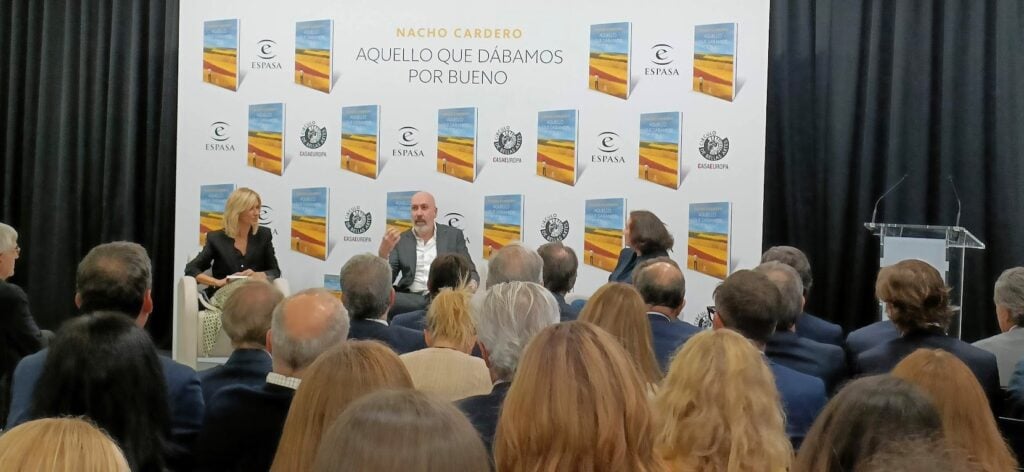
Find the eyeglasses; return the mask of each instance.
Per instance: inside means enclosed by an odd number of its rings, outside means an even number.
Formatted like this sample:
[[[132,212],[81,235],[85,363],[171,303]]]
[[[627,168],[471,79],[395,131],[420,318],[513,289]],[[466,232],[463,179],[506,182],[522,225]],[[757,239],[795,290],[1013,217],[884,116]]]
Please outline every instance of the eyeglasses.
[[[707,306],[706,309],[710,320],[714,320],[714,319],[716,315],[716,310],[715,306]]]

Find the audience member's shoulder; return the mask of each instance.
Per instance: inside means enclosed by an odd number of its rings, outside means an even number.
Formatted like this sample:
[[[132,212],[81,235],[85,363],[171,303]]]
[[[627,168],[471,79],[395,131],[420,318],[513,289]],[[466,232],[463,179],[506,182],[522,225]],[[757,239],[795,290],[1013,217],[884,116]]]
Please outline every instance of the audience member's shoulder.
[[[14,375],[16,379],[20,373],[39,371],[43,368],[48,354],[48,349],[45,348],[37,352],[26,356],[21,359],[16,366]]]
[[[0,300],[7,301],[11,301],[15,300],[20,301],[27,301],[27,295],[22,288],[14,284],[0,281]]]
[[[208,414],[218,413],[222,413],[233,410],[241,409],[245,406],[243,402],[247,399],[259,397],[263,395],[263,386],[231,385],[223,388],[218,391],[210,398],[209,403],[206,407]]]
[[[425,317],[425,310],[417,310],[410,312],[404,313],[397,315],[392,319],[391,324],[397,326],[405,327],[411,329],[422,329],[423,321]]]
[[[805,374],[777,363],[771,361],[772,370],[779,383],[780,389],[792,393],[817,396],[824,396],[825,393],[824,382],[820,379],[811,375]]]

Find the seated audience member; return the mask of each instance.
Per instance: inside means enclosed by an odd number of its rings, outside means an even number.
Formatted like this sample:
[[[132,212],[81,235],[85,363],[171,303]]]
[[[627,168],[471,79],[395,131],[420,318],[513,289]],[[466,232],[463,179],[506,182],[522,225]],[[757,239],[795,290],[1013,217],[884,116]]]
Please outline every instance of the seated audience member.
[[[391,270],[386,260],[370,253],[355,255],[342,267],[340,276],[343,288],[342,300],[351,318],[350,329],[348,333],[348,339],[364,339],[381,341],[400,354],[426,348],[422,332],[399,326],[388,325],[387,316],[389,308],[394,302],[395,292],[390,280]]]
[[[413,385],[408,373],[395,353],[386,346],[376,341],[353,341],[343,343],[322,354],[307,370],[292,402],[283,430],[271,471],[306,471],[311,469],[324,432],[339,415],[352,403],[365,395],[384,389],[412,389]],[[387,448],[393,452],[400,447]]]
[[[32,402],[30,418],[74,416],[87,416],[111,436],[122,448],[132,471],[163,471],[171,451],[165,450],[170,431],[170,418],[162,370],[155,348],[147,333],[135,324],[131,318],[119,312],[99,311],[74,318],[66,322],[58,332],[50,348]],[[175,451],[180,460],[182,451]]]
[[[552,325],[539,332],[526,348],[501,412],[494,441],[494,458],[496,469],[502,471],[539,470],[631,471],[638,472],[663,470],[663,465],[654,453],[654,428],[647,388],[629,356],[613,337],[600,328],[581,320]]]
[[[795,321],[801,314],[805,300],[803,296],[802,282],[798,273],[788,265],[773,261],[763,263],[754,270],[767,276],[778,288],[782,297],[783,306],[779,313],[775,332],[766,345],[765,354],[773,361],[800,372],[822,379],[829,393],[833,392],[846,377],[847,371],[845,353],[841,347],[823,343],[799,336],[795,331]]]
[[[273,311],[271,329],[267,334],[267,346],[272,356],[272,369],[262,386],[256,387],[242,385],[226,387],[214,395],[208,405],[201,433],[196,448],[198,470],[221,471],[245,471],[268,470],[271,465],[293,397],[306,370],[321,354],[346,340],[350,322],[344,308],[335,296],[323,289],[307,289],[284,299]]]
[[[949,448],[944,438],[925,438],[909,437],[907,438],[893,438],[881,445],[874,454],[860,463],[854,472],[907,472],[916,471],[939,472],[978,472],[978,468],[973,466],[963,459],[958,451]]]
[[[549,289],[558,301],[561,321],[569,321],[574,320],[579,316],[580,310],[566,302],[565,297],[573,288],[576,282],[578,267],[578,259],[572,248],[557,241],[547,243],[539,247],[537,251],[543,262],[543,270],[542,277],[544,286]]]
[[[93,247],[77,267],[75,303],[80,312],[115,311],[134,315],[136,324],[141,327],[145,325],[153,307],[151,294],[152,272],[150,259],[143,246],[130,242],[113,242]],[[193,369],[161,356],[160,360],[171,416],[171,441],[181,448],[190,449],[202,423],[204,404],[199,379]],[[19,363],[12,378],[12,397],[7,429],[28,419],[30,405],[49,350],[45,349],[37,353],[27,356]]]
[[[412,390],[394,390],[373,393],[358,400],[330,425],[321,442],[329,446],[318,449],[312,472],[334,472],[339,470],[425,472],[490,472],[489,457],[473,427],[452,404],[426,394]]]
[[[491,393],[466,398],[457,404],[478,431],[486,446],[490,452],[500,411],[518,366],[522,351],[534,336],[546,327],[559,322],[558,305],[551,293],[541,285],[529,282],[509,282],[490,287],[486,291],[479,307],[474,306],[473,311],[479,343],[493,383]]]
[[[948,352],[938,349],[919,349],[902,360],[892,371],[892,375],[914,384],[930,397],[941,417],[945,434],[950,445],[955,448],[980,470],[986,472],[1016,470],[1018,464],[999,431],[984,392],[972,373],[963,362]]]
[[[462,256],[458,254],[451,253],[441,255],[434,259],[430,266],[427,281],[428,292],[426,296],[427,308],[397,315],[390,321],[391,325],[400,326],[419,331],[425,330],[426,311],[432,301],[442,289],[466,287],[473,269],[470,263]]]
[[[992,337],[975,342],[975,346],[990,352],[996,356],[999,371],[1000,385],[1004,387],[1009,385],[1015,365],[1024,355],[1024,329],[1020,329],[1024,324],[1024,267],[1016,267],[1004,271],[997,280],[994,287],[994,300],[996,308],[996,316],[1001,333]]]
[[[637,210],[630,213],[625,226],[624,239],[627,247],[622,249],[615,267],[609,276],[608,281],[614,282],[633,283],[633,270],[646,260],[663,257],[667,258],[674,245],[674,239],[663,222],[652,212],[644,210]]]
[[[281,292],[270,283],[255,280],[244,282],[234,291],[225,303],[222,316],[224,330],[231,341],[233,351],[225,364],[208,369],[199,373],[204,400],[207,404],[215,393],[226,386],[236,385],[261,386],[265,382],[267,374],[271,371],[271,358],[266,349],[266,334],[270,328],[272,311],[283,298]]]
[[[491,392],[492,384],[487,366],[483,359],[469,355],[476,343],[476,332],[470,310],[469,291],[445,289],[434,299],[429,308],[425,336],[428,348],[405,354],[400,357],[411,377],[414,387],[418,390],[438,395],[448,401],[456,401],[470,396],[485,395]]]
[[[77,418],[47,418],[31,421],[20,425],[0,436],[0,463],[7,472],[75,471],[82,472],[130,472],[129,466],[122,451],[108,435],[85,419]]]
[[[801,314],[796,318],[795,331],[798,336],[810,339],[817,342],[834,345],[841,347],[844,345],[842,327],[806,312],[801,309]],[[761,259],[761,263],[773,261],[790,266],[799,274],[802,284],[804,298],[808,298],[813,282],[813,277],[809,261],[805,253],[799,249],[791,246],[773,246],[763,253]]]
[[[6,395],[9,389],[10,378],[17,364],[24,356],[35,353],[43,348],[44,338],[29,310],[28,297],[21,288],[7,281],[14,273],[16,262],[21,252],[17,242],[17,232],[10,226],[0,222],[0,422],[6,421],[7,400]]]
[[[643,380],[653,390],[661,380],[663,375],[655,357],[652,341],[652,336],[646,313],[646,306],[640,295],[631,285],[616,282],[606,284],[598,289],[589,300],[580,315],[580,320],[595,324],[614,336],[634,361]]]
[[[899,338],[901,334],[891,320],[881,320],[855,330],[850,333],[846,339],[846,349],[849,362],[852,364],[860,354],[888,341]]]
[[[774,332],[778,313],[782,308],[781,294],[774,284],[763,274],[748,270],[739,270],[727,277],[714,291],[715,311],[713,322],[715,329],[728,328],[738,332],[752,342],[759,350],[764,351],[766,344]],[[816,377],[801,373],[768,359],[768,364],[775,378],[776,386],[781,396],[786,416],[786,431],[793,444],[798,447],[816,417],[826,402],[826,394],[823,381]]]
[[[985,391],[994,411],[999,411],[1001,400],[997,363],[994,355],[960,340],[946,335],[952,314],[949,304],[948,289],[938,271],[928,264],[919,260],[905,260],[879,270],[876,285],[876,296],[883,302],[893,322],[901,333],[901,337],[886,342],[858,355],[854,369],[858,373],[873,374],[889,372],[905,357],[919,348],[944,349],[960,359],[972,370]]]
[[[772,374],[759,351],[746,339],[732,330],[715,330],[696,334],[681,350],[673,360],[668,374],[654,401],[656,424],[655,450],[672,470],[713,471],[785,471],[789,469],[793,454],[792,446],[786,435],[784,415]]]
[[[685,280],[677,263],[666,257],[660,257],[644,261],[633,272],[633,284],[646,305],[647,317],[651,329],[653,346],[656,358],[662,371],[667,371],[671,357],[687,340],[700,331],[697,327],[679,319],[685,303]]]
[[[830,402],[818,417],[799,451],[792,470],[796,472],[835,472],[858,471],[877,454],[886,450],[894,440],[916,439],[928,441],[937,440],[942,446],[946,444],[938,411],[926,395],[909,382],[887,375],[879,375],[854,380],[844,386]]]
[[[542,283],[543,260],[537,252],[517,242],[512,242],[501,248],[492,255],[488,265],[485,288],[489,288],[498,284],[515,281],[525,282]]]

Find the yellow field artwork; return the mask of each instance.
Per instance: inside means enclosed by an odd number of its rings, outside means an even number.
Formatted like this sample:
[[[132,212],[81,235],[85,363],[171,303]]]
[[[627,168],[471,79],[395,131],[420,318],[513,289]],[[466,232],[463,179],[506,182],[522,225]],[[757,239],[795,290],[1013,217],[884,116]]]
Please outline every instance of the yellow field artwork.
[[[726,55],[695,54],[693,62],[693,90],[699,92],[730,101],[734,99],[734,56]]]
[[[327,93],[329,93],[331,85],[330,80],[330,75],[331,59],[329,50],[297,49],[295,59],[295,70],[294,79],[295,83]]]
[[[628,54],[604,53],[591,53],[589,57],[589,64],[588,87],[594,90],[624,99],[628,97],[628,85],[629,77]]]
[[[403,232],[412,228],[412,222],[407,219],[397,219],[388,218],[386,221],[386,228],[389,229],[395,228],[399,233]]]
[[[473,182],[475,178],[474,145],[474,140],[470,139],[449,137],[438,137],[438,146],[436,168],[438,172],[456,177],[469,182]]]
[[[688,240],[687,253],[687,268],[724,280],[727,275],[728,266],[726,258],[728,257],[728,241],[726,235],[710,233],[690,232]]]
[[[536,175],[574,186],[576,177],[575,173],[576,163],[575,142],[558,140],[538,140],[537,151],[537,160]]]
[[[237,60],[238,58],[236,49],[221,48],[204,48],[203,53],[203,81],[215,85],[232,90],[237,90],[238,81]]]
[[[223,212],[200,212],[200,235],[199,239],[200,245],[205,245],[208,232],[215,231],[223,229]]]
[[[343,134],[341,141],[341,168],[371,178],[376,179],[378,175],[377,137],[372,135]]]
[[[600,268],[607,271],[613,271],[622,248],[623,231],[600,229],[590,227],[585,227],[584,242],[583,260],[585,264]]]
[[[638,178],[674,189],[679,187],[679,162],[678,157],[679,145],[666,143],[660,144],[641,142],[639,152]]]
[[[248,138],[247,164],[251,167],[257,168],[278,175],[282,175],[283,171],[283,138],[281,133],[274,133],[254,132],[250,131]]]
[[[293,217],[291,224],[291,249],[311,256],[322,260],[326,260],[327,248],[327,227],[325,218],[304,216],[299,218]]]
[[[488,260],[493,253],[511,242],[521,240],[521,227],[516,225],[508,225],[485,223],[483,235],[484,242],[483,247],[483,257]]]

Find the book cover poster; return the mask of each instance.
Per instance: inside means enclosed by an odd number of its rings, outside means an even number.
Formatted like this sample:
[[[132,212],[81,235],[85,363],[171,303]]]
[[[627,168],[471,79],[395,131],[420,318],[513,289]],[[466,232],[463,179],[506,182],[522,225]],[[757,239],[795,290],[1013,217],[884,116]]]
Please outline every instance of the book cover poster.
[[[223,219],[225,207],[229,196],[235,189],[235,184],[217,184],[215,185],[204,185],[200,187],[200,200],[199,241],[200,245],[205,245],[208,232],[222,230],[224,227]]]
[[[639,179],[674,189],[678,188],[680,184],[680,158],[681,114],[677,112],[664,112],[662,113],[646,113],[640,115],[638,174]]]
[[[273,103],[271,104],[249,105],[248,123],[247,164],[252,167],[278,175],[283,175],[284,141],[284,103]]]
[[[239,67],[239,19],[226,19],[204,22],[203,51],[203,81],[233,91],[238,89]]]
[[[689,224],[687,250],[687,268],[724,280],[729,272],[731,219],[731,202],[716,202],[714,203],[694,203],[689,206]]]
[[[577,110],[557,110],[553,111],[543,111],[538,114],[537,149],[536,175],[572,186],[576,184],[577,170],[577,119],[578,115]]]
[[[365,106],[350,106],[342,108],[341,129],[341,169],[374,179],[379,176],[379,105],[367,105]]]
[[[292,189],[291,238],[291,249],[321,260],[327,260],[329,191],[325,186],[316,188]]]
[[[630,23],[626,22],[590,25],[590,41],[588,87],[593,90],[627,100],[630,89],[630,60],[631,32]]]
[[[438,110],[438,126],[437,171],[470,182],[475,181],[477,114],[476,107],[444,109]]]
[[[485,196],[484,202],[483,247],[483,257],[489,260],[492,254],[511,242],[522,240],[523,215],[523,195],[498,195],[496,196]]]
[[[331,89],[333,26],[333,20],[315,20],[315,21],[296,22],[295,69],[295,83],[316,90],[329,93]]]
[[[342,290],[342,285],[340,275],[336,274],[324,274],[323,279],[323,287],[329,292],[340,300],[341,300],[343,291]]]
[[[394,228],[400,232],[403,232],[412,228],[411,199],[418,191],[403,191],[399,192],[388,192],[386,206],[386,229]]]
[[[722,23],[707,25],[696,25],[695,30],[693,68],[693,90],[725,100],[731,101],[735,98],[737,23]]]
[[[621,251],[624,245],[624,229],[626,212],[625,199],[621,198],[586,200],[585,205],[584,226],[585,224],[583,263],[610,272],[614,269]]]

